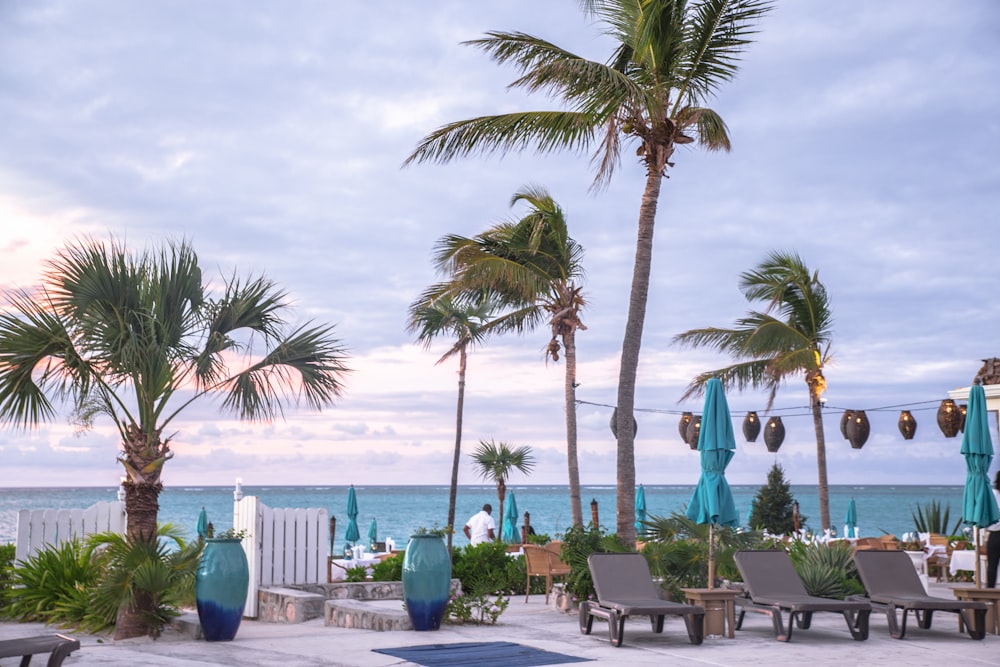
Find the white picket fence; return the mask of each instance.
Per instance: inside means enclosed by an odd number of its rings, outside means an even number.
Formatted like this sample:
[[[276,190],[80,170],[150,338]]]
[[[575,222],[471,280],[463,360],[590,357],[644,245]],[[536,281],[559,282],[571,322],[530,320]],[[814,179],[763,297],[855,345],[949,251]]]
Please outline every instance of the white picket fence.
[[[258,591],[260,587],[323,583],[327,582],[326,557],[327,510],[323,508],[270,508],[254,496],[243,497],[238,488],[234,501],[234,529],[247,531],[242,543],[248,560],[250,581],[244,617],[257,618]]]
[[[92,534],[104,532],[124,532],[126,528],[125,502],[117,501],[97,503],[86,509],[34,510],[18,510],[15,556],[16,560],[23,561],[49,545],[56,546],[78,537],[82,538]]]

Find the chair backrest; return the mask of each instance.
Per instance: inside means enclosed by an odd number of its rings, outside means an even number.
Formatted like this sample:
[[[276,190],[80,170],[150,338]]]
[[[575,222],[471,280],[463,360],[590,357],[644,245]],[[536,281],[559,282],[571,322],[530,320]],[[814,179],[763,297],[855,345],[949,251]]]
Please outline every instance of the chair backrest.
[[[783,596],[803,596],[808,594],[787,552],[778,550],[756,551],[737,551],[734,560],[751,597],[760,597],[779,598]]]
[[[551,541],[545,544],[544,547],[545,549],[550,551],[561,557],[563,541]]]
[[[659,589],[652,579],[646,559],[641,553],[593,553],[588,558],[588,563],[598,600],[634,600],[659,598]]]
[[[883,550],[899,550],[900,546],[899,542],[895,536],[890,534],[886,534],[877,539],[881,542]]]
[[[879,538],[869,537],[864,538],[859,538],[855,541],[853,546],[855,550],[883,550],[883,544]]]
[[[545,575],[549,573],[549,552],[542,547],[537,545],[525,544],[523,547],[526,569],[528,575]]]
[[[925,591],[911,559],[904,551],[860,551],[854,554],[855,563],[862,582],[870,596],[899,595],[925,595]]]

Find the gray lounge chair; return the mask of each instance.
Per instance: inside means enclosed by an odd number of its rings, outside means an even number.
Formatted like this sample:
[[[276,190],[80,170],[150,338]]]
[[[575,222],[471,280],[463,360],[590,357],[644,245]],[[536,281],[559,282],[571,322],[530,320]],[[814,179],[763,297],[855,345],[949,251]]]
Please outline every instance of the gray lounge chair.
[[[5,640],[0,640],[0,658],[21,656],[20,667],[27,667],[30,663],[33,655],[49,653],[47,667],[57,667],[61,666],[65,658],[80,647],[80,641],[60,634],[55,634]]]
[[[681,615],[684,619],[689,639],[692,644],[701,644],[704,636],[704,608],[697,605],[690,605],[664,600],[659,597],[659,588],[653,581],[645,558],[639,553],[597,553],[589,555],[588,564],[597,595],[597,601],[581,601],[579,613],[580,629],[583,634],[590,634],[594,617],[605,619],[609,622],[610,643],[615,646],[622,646],[625,620],[631,616],[649,616],[653,632],[662,633],[665,615]]]
[[[906,631],[907,613],[914,610],[920,629],[930,629],[934,611],[944,611],[959,614],[970,637],[981,641],[985,635],[986,603],[980,601],[954,600],[928,595],[925,590],[908,555],[901,551],[867,551],[854,553],[855,564],[873,609],[886,612],[890,635],[894,638],[903,639]],[[974,612],[975,623],[970,621],[968,611]],[[897,615],[897,610],[902,612],[901,621]]]
[[[816,612],[834,612],[843,614],[852,637],[859,641],[868,639],[871,606],[867,601],[831,599],[809,595],[786,552],[776,550],[772,551],[740,551],[735,554],[735,562],[746,587],[746,596],[734,599],[738,608],[736,628],[740,630],[747,610],[771,616],[777,641],[790,641],[794,625],[807,630],[811,624],[812,614]],[[782,621],[782,611],[789,614],[787,628]]]

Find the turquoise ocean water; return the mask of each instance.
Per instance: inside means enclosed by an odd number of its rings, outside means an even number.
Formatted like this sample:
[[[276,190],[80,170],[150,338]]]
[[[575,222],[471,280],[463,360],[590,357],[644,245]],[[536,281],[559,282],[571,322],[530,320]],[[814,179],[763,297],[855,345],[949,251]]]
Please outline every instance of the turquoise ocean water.
[[[851,497],[856,503],[861,536],[878,536],[886,532],[897,535],[914,530],[912,513],[917,507],[933,499],[951,507],[952,524],[959,516],[962,498],[962,486],[831,486],[830,490],[831,521],[842,534],[843,520]],[[377,520],[380,541],[389,536],[402,546],[411,532],[418,527],[444,526],[447,518],[448,490],[446,486],[371,486],[355,486],[359,509],[358,522],[363,541],[373,517]],[[16,518],[18,509],[85,508],[98,501],[116,500],[117,488],[0,488],[0,543],[13,542],[16,537]],[[172,521],[192,537],[200,508],[204,506],[212,523],[221,530],[232,526],[233,487],[187,487],[166,487],[160,497],[160,522]],[[347,525],[346,507],[348,486],[243,486],[244,495],[255,495],[270,507],[323,507],[336,519],[335,553],[344,547],[343,535]],[[511,485],[520,518],[527,510],[537,532],[556,536],[572,522],[566,485]],[[693,485],[644,485],[648,514],[664,516],[684,509],[691,498]],[[614,486],[583,486],[584,521],[591,520],[591,501],[597,499],[600,525],[615,530],[615,490]],[[496,487],[482,485],[459,486],[456,521],[459,527],[487,501],[497,508]],[[819,529],[818,498],[815,486],[792,486],[792,493],[800,505],[801,514],[808,517],[806,526]],[[737,506],[744,524],[758,486],[732,486]],[[457,545],[466,544],[465,536],[458,532],[454,540]]]

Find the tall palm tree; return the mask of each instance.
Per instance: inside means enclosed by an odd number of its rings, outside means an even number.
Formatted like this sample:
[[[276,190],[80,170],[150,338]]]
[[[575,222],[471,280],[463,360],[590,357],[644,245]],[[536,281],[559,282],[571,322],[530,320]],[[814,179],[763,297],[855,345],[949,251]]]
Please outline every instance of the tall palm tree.
[[[506,483],[514,469],[528,475],[534,467],[534,460],[529,446],[523,446],[513,448],[505,442],[496,442],[492,440],[481,440],[476,451],[471,454],[481,479],[491,481],[496,484],[499,504],[499,514],[501,525],[504,517],[504,507],[506,492]],[[501,540],[502,530],[496,530],[496,540]]]
[[[68,403],[79,426],[88,428],[99,417],[109,417],[119,432],[122,448],[118,459],[127,474],[124,483],[128,538],[134,543],[155,541],[162,467],[173,455],[164,430],[196,400],[208,394],[223,394],[222,408],[247,420],[267,421],[283,415],[285,404],[303,402],[315,410],[330,405],[341,392],[347,354],[329,326],[288,327],[282,317],[287,306],[285,293],[264,277],[227,280],[220,296],[213,299],[204,285],[197,255],[186,241],[134,255],[121,242],[83,239],[59,252],[48,264],[41,286],[34,291],[22,290],[10,294],[11,307],[0,314],[0,421],[26,429],[55,418],[58,404]],[[133,604],[121,607],[114,637],[131,637],[149,633],[147,614],[153,611],[150,600],[137,597]]]
[[[521,151],[532,146],[541,153],[594,148],[595,188],[606,186],[619,162],[623,147],[632,144],[645,171],[645,185],[639,209],[635,261],[621,359],[617,401],[618,414],[617,533],[625,542],[634,542],[635,469],[633,419],[635,384],[648,292],[655,218],[661,183],[677,146],[694,142],[709,150],[729,150],[730,142],[727,128],[719,114],[702,104],[736,74],[739,55],[749,43],[756,22],[769,10],[773,0],[581,0],[584,10],[600,19],[617,45],[606,64],[588,60],[537,37],[518,32],[489,31],[485,37],[467,43],[482,50],[498,64],[512,63],[521,74],[510,87],[548,94],[563,103],[564,110],[519,112],[479,117],[446,124],[423,139],[404,163],[427,162],[445,163],[461,157]]]
[[[573,524],[583,526],[577,447],[576,394],[576,331],[585,329],[579,313],[586,304],[581,289],[576,283],[583,275],[582,261],[583,249],[569,234],[564,211],[543,188],[527,187],[513,194],[511,206],[524,202],[530,206],[529,212],[518,221],[500,223],[471,239],[454,235],[444,237],[437,245],[436,261],[440,271],[451,273],[451,280],[443,286],[451,293],[478,294],[484,290],[502,303],[505,311],[495,322],[500,331],[532,329],[545,320],[549,324],[551,335],[545,358],[558,361],[561,350],[565,357],[564,391],[566,416],[567,462]]]
[[[753,270],[741,274],[739,286],[747,301],[764,303],[764,311],[751,311],[729,328],[707,328],[691,330],[675,336],[674,341],[692,347],[711,347],[727,354],[738,361],[733,365],[698,375],[689,386],[682,399],[701,393],[711,376],[718,377],[725,386],[743,390],[747,386],[769,390],[767,409],[771,408],[778,388],[787,378],[802,374],[808,387],[817,447],[818,485],[821,523],[824,530],[831,528],[824,430],[820,398],[826,387],[823,369],[831,361],[832,319],[829,297],[817,274],[810,271],[796,253],[773,252]]]
[[[419,299],[412,303],[409,310],[408,331],[416,333],[418,342],[427,350],[434,339],[445,334],[455,337],[455,342],[435,364],[439,364],[456,355],[459,359],[457,408],[456,415],[455,443],[451,475],[447,525],[447,544],[449,555],[451,550],[456,508],[458,477],[461,447],[468,348],[484,340],[490,331],[490,321],[496,306],[490,300],[483,298],[473,301],[459,302],[448,296],[440,294],[442,287],[440,283],[430,287]]]

